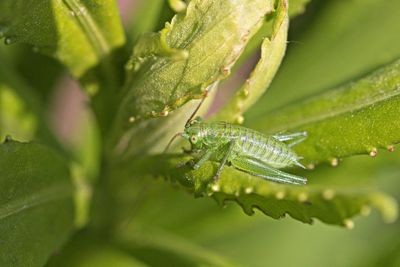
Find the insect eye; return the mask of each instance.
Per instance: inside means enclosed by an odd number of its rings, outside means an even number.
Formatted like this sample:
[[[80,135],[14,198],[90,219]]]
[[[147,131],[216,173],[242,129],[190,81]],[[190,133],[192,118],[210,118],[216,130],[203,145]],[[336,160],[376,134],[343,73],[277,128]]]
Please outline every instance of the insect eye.
[[[193,135],[192,137],[191,135],[191,141],[192,143],[196,143],[198,139],[197,136]]]

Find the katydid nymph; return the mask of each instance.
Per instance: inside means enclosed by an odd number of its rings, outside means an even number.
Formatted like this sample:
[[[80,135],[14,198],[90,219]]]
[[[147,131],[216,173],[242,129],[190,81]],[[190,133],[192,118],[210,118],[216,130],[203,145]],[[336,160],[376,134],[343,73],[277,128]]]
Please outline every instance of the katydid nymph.
[[[184,131],[175,135],[168,144],[167,149],[175,138],[180,136],[192,143],[190,152],[197,155],[191,165],[195,169],[200,168],[206,161],[212,160],[220,163],[213,180],[217,181],[225,165],[228,164],[239,170],[261,178],[275,182],[301,185],[307,182],[306,178],[284,172],[278,169],[294,166],[305,168],[299,161],[303,157],[299,157],[292,149],[293,146],[305,140],[307,136],[307,132],[300,132],[289,134],[266,135],[248,128],[223,122],[205,122],[199,117],[192,119],[203,101],[203,99],[187,122]]]

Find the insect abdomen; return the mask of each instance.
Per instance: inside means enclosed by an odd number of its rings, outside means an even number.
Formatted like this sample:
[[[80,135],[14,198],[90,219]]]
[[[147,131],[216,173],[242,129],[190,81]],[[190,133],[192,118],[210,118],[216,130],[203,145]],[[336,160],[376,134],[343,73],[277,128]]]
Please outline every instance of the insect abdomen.
[[[275,168],[281,168],[293,165],[297,162],[298,158],[296,154],[284,143],[277,140],[271,136],[267,136],[254,130],[222,122],[215,122],[213,123],[203,124],[203,128],[202,130],[204,135],[211,136],[219,140],[225,142],[235,140],[236,144],[234,151],[237,156],[246,156],[254,158],[266,163]]]
[[[264,155],[262,155],[259,159],[270,164],[278,168],[280,168],[292,165],[296,160],[297,159],[297,155],[285,144],[279,141],[272,137],[267,137],[267,140],[266,145],[263,146],[264,150]]]
[[[297,156],[287,145],[279,141],[272,137],[263,135],[262,134],[248,129],[239,142],[241,145],[241,150],[239,153],[258,159],[268,164],[277,168],[280,168],[292,165],[295,160]]]

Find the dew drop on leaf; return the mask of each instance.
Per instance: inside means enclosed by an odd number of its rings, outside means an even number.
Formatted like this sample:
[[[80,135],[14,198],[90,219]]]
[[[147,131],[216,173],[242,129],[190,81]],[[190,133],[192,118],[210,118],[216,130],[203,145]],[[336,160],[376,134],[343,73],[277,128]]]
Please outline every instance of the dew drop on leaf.
[[[16,42],[16,38],[14,37],[6,37],[4,41],[5,44],[8,45],[9,45]]]

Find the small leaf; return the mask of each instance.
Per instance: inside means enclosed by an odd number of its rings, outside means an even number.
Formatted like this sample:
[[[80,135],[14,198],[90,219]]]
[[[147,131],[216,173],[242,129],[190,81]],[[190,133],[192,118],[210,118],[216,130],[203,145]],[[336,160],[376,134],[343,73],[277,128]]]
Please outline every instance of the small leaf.
[[[261,51],[261,58],[250,77],[226,105],[215,115],[214,119],[217,120],[242,123],[243,119],[242,115],[249,107],[255,103],[258,99],[266,90],[269,86],[279,67],[285,53],[286,48],[289,19],[286,0],[279,1],[279,3],[274,21],[271,39],[265,38],[262,44]]]
[[[0,234],[1,238],[0,247],[0,266],[43,266],[50,255],[56,251],[67,238],[73,229],[74,210],[73,205],[73,192],[68,167],[61,156],[44,146],[33,143],[19,143],[8,139],[4,144],[0,144]]]
[[[229,201],[235,201],[242,207],[245,213],[251,215],[256,208],[272,218],[278,219],[288,214],[295,219],[309,224],[316,218],[326,223],[340,225],[351,228],[352,224],[351,218],[372,207],[378,209],[386,222],[393,222],[397,217],[397,202],[385,194],[372,190],[318,184],[306,186],[294,186],[272,183],[226,166],[217,184],[212,182],[217,168],[217,164],[209,162],[196,171],[188,167],[179,167],[191,158],[180,156],[154,156],[131,162],[130,161],[116,167],[113,177],[126,177],[128,172],[137,175],[144,175],[149,174],[164,177],[183,186],[196,196],[210,196],[222,205]]]
[[[272,1],[251,0],[242,2],[228,0],[218,1],[206,1],[194,0],[189,2],[186,11],[175,16],[160,33],[146,36],[136,45],[131,61],[128,65],[128,78],[124,91],[121,104],[116,119],[116,132],[113,136],[117,141],[126,129],[132,127],[132,119],[136,123],[142,120],[162,116],[180,107],[190,100],[201,98],[204,94],[204,90],[213,83],[224,78],[229,74],[231,66],[237,59],[248,40],[259,27],[265,15],[272,11]]]
[[[338,158],[359,154],[369,154],[376,157],[377,147],[387,148],[400,142],[400,121],[398,117],[400,110],[400,60],[399,60],[376,71],[362,79],[348,84],[309,99],[303,100],[270,113],[257,120],[252,120],[251,123],[254,127],[271,133],[283,131],[293,132],[305,130],[308,134],[308,138],[296,147],[296,151],[309,162],[316,163],[323,161],[334,161]]]
[[[235,67],[241,66],[249,56],[253,55],[256,50],[260,48],[265,37],[266,36],[271,36],[273,21],[269,19],[269,15],[266,20],[259,30],[254,35],[248,43],[245,49],[240,57],[235,64]],[[289,0],[289,8],[288,10],[290,19],[291,19],[301,14],[305,11],[306,7],[310,0]],[[275,2],[282,1],[280,0],[276,0]]]

